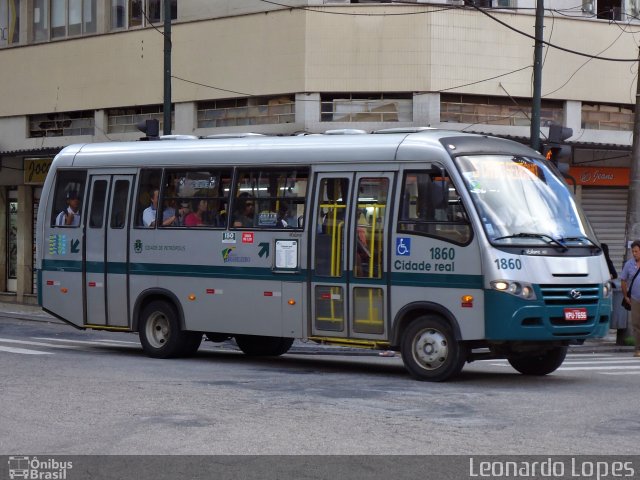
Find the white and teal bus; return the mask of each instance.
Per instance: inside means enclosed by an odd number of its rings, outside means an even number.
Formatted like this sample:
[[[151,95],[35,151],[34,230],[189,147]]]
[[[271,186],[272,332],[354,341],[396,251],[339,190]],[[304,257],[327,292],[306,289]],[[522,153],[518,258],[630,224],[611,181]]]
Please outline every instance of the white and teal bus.
[[[218,342],[233,338],[244,353],[255,356],[284,355],[296,338],[319,343],[399,351],[409,374],[420,380],[442,381],[457,375],[468,360],[505,357],[522,374],[545,375],[560,367],[569,344],[606,334],[611,310],[611,286],[604,256],[593,232],[558,170],[537,152],[510,140],[432,129],[378,131],[370,134],[347,131],[286,137],[251,135],[234,138],[186,139],[67,146],[53,161],[42,194],[37,231],[37,263],[40,305],[48,312],[78,328],[138,333],[145,353],[158,359],[196,353],[204,336]]]

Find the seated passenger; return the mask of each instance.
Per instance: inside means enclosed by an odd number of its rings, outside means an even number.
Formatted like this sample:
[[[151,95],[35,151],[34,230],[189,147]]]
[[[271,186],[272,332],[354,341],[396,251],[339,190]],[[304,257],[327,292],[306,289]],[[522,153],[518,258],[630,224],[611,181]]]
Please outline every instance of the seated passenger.
[[[236,203],[236,211],[234,216],[233,227],[249,228],[254,226],[254,199],[248,193],[244,192],[238,196]]]
[[[194,201],[194,210],[185,217],[184,221],[184,225],[188,227],[192,227],[203,226],[205,225],[206,214],[208,209],[208,205],[206,200],[203,199],[198,201]]]

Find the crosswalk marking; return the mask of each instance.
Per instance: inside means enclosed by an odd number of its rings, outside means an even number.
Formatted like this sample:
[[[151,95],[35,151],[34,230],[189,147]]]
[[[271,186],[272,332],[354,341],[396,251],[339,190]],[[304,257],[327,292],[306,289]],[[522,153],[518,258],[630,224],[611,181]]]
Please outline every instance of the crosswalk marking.
[[[88,350],[89,346],[105,347],[106,346],[119,347],[131,345],[140,345],[136,342],[120,341],[117,340],[113,341],[101,339],[94,341],[90,341],[63,339],[40,337],[30,337],[34,340],[22,340],[0,337],[0,352],[33,355],[50,355],[55,353],[38,350],[38,347],[45,348],[72,350]],[[8,344],[33,347],[35,348],[24,348],[1,345]]]
[[[139,342],[108,340],[100,339],[89,341],[70,339],[44,338],[46,337],[32,337],[36,340],[41,340],[57,342],[92,345],[109,346],[136,345],[140,345]]]
[[[8,347],[0,346],[0,351],[11,353],[23,354],[30,355],[47,355],[54,354],[51,352],[45,352],[36,350],[19,348],[12,347]]]
[[[25,345],[31,345],[35,346],[56,348],[67,349],[78,349],[82,347],[75,347],[71,345],[62,345],[54,344],[43,342],[38,342],[22,340],[10,339],[4,338],[0,338],[0,343],[9,343]]]

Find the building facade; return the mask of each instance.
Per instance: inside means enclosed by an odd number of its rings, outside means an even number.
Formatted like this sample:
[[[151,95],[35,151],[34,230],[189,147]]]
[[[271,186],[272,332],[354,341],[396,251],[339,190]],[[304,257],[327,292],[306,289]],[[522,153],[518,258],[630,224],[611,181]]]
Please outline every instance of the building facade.
[[[169,0],[172,20],[172,133],[202,136],[219,133],[252,132],[282,135],[345,128],[375,130],[384,128],[428,126],[507,136],[528,143],[532,92],[534,16],[535,0],[479,0],[465,4],[460,0],[390,2],[331,0]],[[0,300],[33,303],[36,292],[33,268],[35,223],[41,186],[53,155],[68,144],[139,139],[136,122],[163,117],[164,0],[0,0],[0,62],[4,80],[0,89]],[[634,1],[584,3],[578,8],[569,0],[546,1],[542,87],[541,136],[543,142],[552,123],[572,127],[570,160],[577,198],[587,210],[601,240],[608,243],[616,265],[622,262],[637,72],[637,46],[633,35],[638,7]]]

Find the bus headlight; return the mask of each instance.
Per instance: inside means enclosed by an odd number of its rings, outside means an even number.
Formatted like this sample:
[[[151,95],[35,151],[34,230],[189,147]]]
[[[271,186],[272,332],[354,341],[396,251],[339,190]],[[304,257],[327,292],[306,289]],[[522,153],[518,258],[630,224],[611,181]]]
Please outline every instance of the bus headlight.
[[[495,280],[491,282],[491,287],[496,290],[505,292],[524,299],[531,300],[535,300],[536,298],[534,290],[532,285],[524,282],[520,282],[507,280]]]
[[[612,295],[613,287],[612,282],[608,281],[603,284],[603,296],[606,298]]]

